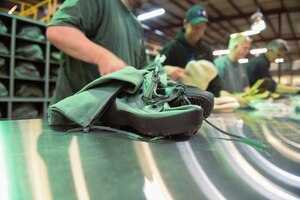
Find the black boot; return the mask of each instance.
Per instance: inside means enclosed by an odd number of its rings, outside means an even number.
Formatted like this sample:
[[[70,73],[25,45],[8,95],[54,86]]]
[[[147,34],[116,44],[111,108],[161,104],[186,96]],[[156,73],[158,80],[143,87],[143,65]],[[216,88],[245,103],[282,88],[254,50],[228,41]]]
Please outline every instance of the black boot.
[[[196,87],[190,86],[184,86],[184,94],[180,96],[181,97],[173,100],[174,101],[169,102],[169,105],[172,107],[191,104],[201,106],[201,107],[203,110],[203,117],[206,118],[210,115],[213,109],[214,105],[214,95],[211,93],[200,89]]]

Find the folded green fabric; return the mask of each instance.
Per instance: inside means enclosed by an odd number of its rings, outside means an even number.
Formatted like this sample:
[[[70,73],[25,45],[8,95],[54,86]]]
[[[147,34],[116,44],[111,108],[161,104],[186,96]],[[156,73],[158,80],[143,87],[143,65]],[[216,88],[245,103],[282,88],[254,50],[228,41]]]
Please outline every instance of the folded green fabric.
[[[30,83],[25,84],[17,85],[16,89],[17,88],[18,88],[15,92],[15,96],[22,97],[41,97],[39,98],[43,97],[43,93],[42,89],[38,86],[34,84]]]
[[[114,127],[116,131],[125,130],[129,127],[141,135],[154,136],[172,136],[182,134],[189,136],[195,134],[202,124],[203,116],[203,111],[201,107],[197,105],[180,105],[177,107],[170,107],[169,102],[185,94],[183,85],[173,86],[168,94],[157,94],[157,88],[161,81],[159,70],[158,68],[150,70],[138,70],[130,66],[123,69],[99,78],[86,86],[77,93],[60,101],[49,108],[49,125],[64,125],[75,124],[81,126],[84,133],[96,128],[96,126]]]
[[[8,49],[5,45],[4,43],[0,42],[0,54],[8,55],[10,53]]]
[[[7,71],[8,67],[4,64],[6,64],[6,62],[4,58],[0,58],[0,75],[6,75],[4,76],[8,75]]]
[[[27,27],[23,27],[18,34],[20,36],[24,38],[37,40],[41,41],[45,41],[45,37],[42,32],[40,28],[36,26],[25,26]]]
[[[34,64],[26,62],[21,62],[16,65],[14,72],[16,78],[39,78],[41,77],[39,72]]]
[[[16,55],[24,57],[26,57],[34,59],[43,60],[44,58],[43,51],[41,47],[39,45],[35,44],[31,44],[29,45],[21,46],[16,49]]]
[[[5,59],[4,58],[0,58],[0,67],[4,66],[5,64]]]
[[[34,104],[30,103],[22,103],[18,104],[13,107],[12,116],[15,119],[23,119],[34,118],[38,118],[39,116],[39,112],[37,108],[36,108]]]
[[[0,84],[0,97],[4,97],[8,96],[8,91],[5,86],[1,81]]]
[[[51,53],[51,61],[59,62],[61,58],[61,56],[60,52],[56,51],[55,51]]]
[[[2,21],[1,19],[0,21],[0,33],[7,33],[8,31],[7,27],[6,26]]]
[[[122,70],[107,75],[99,78],[89,84],[82,89],[74,95],[68,97],[49,107],[49,116],[48,120],[50,125],[66,125],[75,123],[80,125],[84,127],[88,126],[105,108],[114,98],[115,96],[120,90],[122,88],[129,93],[134,93],[139,88],[143,81],[143,74],[147,72],[143,70],[138,70],[132,67],[128,66]]]

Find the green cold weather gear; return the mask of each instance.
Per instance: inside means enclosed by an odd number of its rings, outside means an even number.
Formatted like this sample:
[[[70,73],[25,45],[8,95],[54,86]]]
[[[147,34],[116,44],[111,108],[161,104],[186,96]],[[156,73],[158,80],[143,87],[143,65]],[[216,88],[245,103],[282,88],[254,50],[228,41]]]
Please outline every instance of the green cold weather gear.
[[[134,93],[139,88],[142,83],[143,79],[143,74],[147,71],[141,71],[137,70],[132,67],[126,67],[126,68],[99,78],[89,84],[77,93],[73,95],[62,100],[55,104],[50,106],[49,111],[49,125],[67,125],[75,123],[84,127],[88,126],[105,108],[115,97],[122,87],[129,85],[133,86],[126,90],[130,93]]]
[[[143,31],[140,23],[134,15],[125,6],[120,0],[66,0],[53,17],[48,26],[63,26],[76,28],[82,32],[88,38],[93,42],[109,50],[130,66],[140,69],[147,65],[147,57],[145,51],[143,37]],[[62,53],[60,64],[61,65],[55,93],[53,98],[51,104],[55,103],[64,98],[73,95],[89,83],[100,77],[97,65],[84,62]]]
[[[184,95],[184,91],[177,90],[175,86],[170,95],[157,95],[155,91],[158,82],[160,81],[159,74],[157,77],[155,71],[139,70],[129,66],[123,69],[99,78],[89,84],[77,93],[58,102],[50,106],[49,111],[48,120],[50,125],[69,125],[74,124],[83,128],[88,129],[97,126],[128,126],[136,130],[143,135],[158,136],[167,136],[180,134],[189,135],[195,134],[201,126],[203,118],[203,111],[201,107],[197,105],[185,105],[174,107],[170,107],[168,102],[175,99],[179,99]],[[153,81],[156,76],[158,81]]]

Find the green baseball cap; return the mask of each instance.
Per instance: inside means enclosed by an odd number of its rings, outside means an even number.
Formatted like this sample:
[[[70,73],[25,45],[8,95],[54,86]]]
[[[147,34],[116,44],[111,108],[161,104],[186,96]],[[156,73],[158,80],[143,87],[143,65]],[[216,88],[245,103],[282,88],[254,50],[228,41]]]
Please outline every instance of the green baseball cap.
[[[187,21],[193,25],[198,23],[201,22],[208,22],[208,16],[207,11],[201,6],[197,5],[192,7],[186,12],[185,18]]]

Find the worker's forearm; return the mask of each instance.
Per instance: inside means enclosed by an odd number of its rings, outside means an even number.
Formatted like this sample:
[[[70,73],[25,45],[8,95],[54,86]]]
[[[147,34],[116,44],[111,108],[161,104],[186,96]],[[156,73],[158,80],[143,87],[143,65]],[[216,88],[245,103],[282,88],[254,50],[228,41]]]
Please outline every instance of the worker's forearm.
[[[55,46],[62,51],[71,56],[78,59],[86,62],[95,64],[99,65],[100,60],[109,57],[113,55],[110,51],[94,43],[87,38],[83,33],[78,30],[74,28],[70,27],[51,26],[47,30],[47,39]]]

